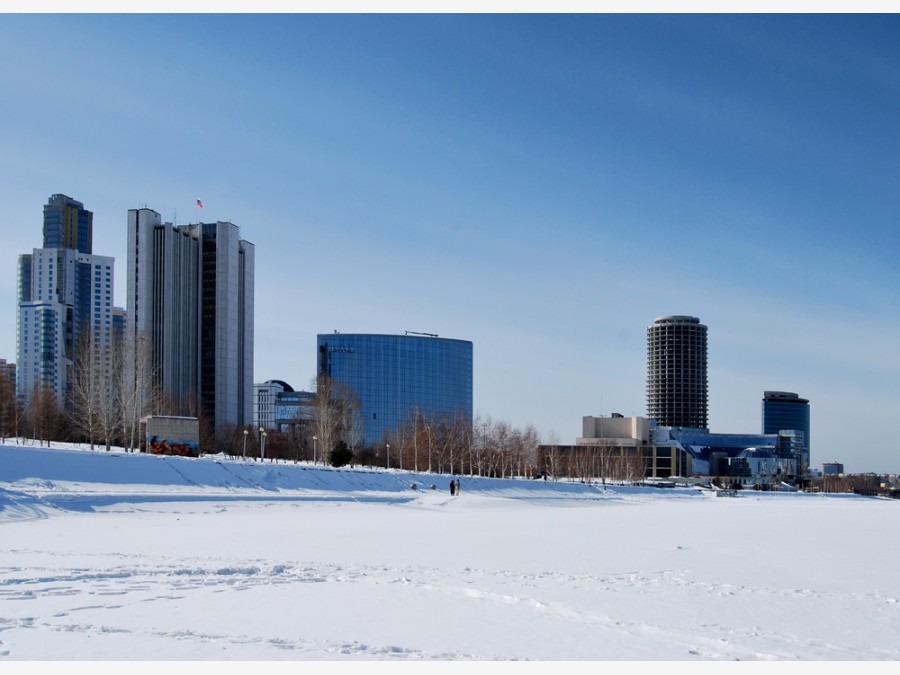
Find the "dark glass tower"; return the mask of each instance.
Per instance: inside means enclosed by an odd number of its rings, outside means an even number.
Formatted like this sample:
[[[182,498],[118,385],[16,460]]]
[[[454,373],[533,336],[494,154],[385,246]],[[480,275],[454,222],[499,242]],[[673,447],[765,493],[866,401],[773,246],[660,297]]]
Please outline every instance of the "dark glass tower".
[[[808,468],[809,464],[810,440],[810,414],[809,401],[792,392],[772,391],[765,391],[762,401],[762,433],[767,434],[777,434],[788,431],[799,431],[803,433],[801,460],[804,468]]]
[[[365,445],[370,446],[382,442],[408,420],[414,410],[429,418],[453,420],[462,417],[471,422],[473,415],[473,344],[469,341],[417,335],[335,334],[318,334],[318,374],[330,377],[334,382],[350,388],[359,400],[364,426]]]
[[[648,350],[647,415],[661,426],[696,428],[708,428],[707,329],[696,317],[684,316],[667,316],[658,318],[647,329]]]

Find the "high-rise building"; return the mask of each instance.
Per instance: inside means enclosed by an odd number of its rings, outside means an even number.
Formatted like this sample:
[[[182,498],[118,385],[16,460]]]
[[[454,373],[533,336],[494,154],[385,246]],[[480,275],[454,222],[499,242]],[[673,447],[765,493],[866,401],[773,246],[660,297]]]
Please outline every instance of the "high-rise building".
[[[762,430],[764,434],[788,434],[796,436],[798,432],[802,433],[802,439],[798,440],[802,448],[800,456],[801,471],[805,472],[810,467],[810,413],[809,400],[799,397],[797,393],[778,391],[765,391],[762,400]]]
[[[160,214],[150,209],[131,209],[128,214],[128,304],[126,338],[136,345],[146,345],[148,368],[156,386],[180,414],[201,414],[218,428],[224,425],[250,425],[253,419],[254,262],[255,246],[239,237],[239,227],[229,222],[203,223],[180,226],[162,222]]]
[[[18,257],[17,316],[18,395],[27,402],[36,387],[49,387],[55,394],[60,405],[66,405],[72,381],[72,372],[79,347],[90,337],[99,348],[110,348],[113,328],[113,257],[92,255],[92,213],[84,209],[82,204],[64,195],[55,194],[44,208],[44,247]]]
[[[73,249],[86,254],[92,254],[92,228],[93,212],[85,210],[82,203],[62,194],[53,194],[44,207],[43,233],[44,241],[43,248],[57,248]]]
[[[334,382],[348,388],[358,398],[364,431],[364,444],[369,447],[384,442],[417,413],[428,419],[454,421],[461,418],[471,424],[473,416],[473,343],[468,341],[415,334],[409,335],[343,334],[318,334],[318,376],[326,375]]]
[[[647,416],[661,426],[705,429],[708,425],[707,334],[707,328],[696,317],[676,315],[657,318],[647,329]]]

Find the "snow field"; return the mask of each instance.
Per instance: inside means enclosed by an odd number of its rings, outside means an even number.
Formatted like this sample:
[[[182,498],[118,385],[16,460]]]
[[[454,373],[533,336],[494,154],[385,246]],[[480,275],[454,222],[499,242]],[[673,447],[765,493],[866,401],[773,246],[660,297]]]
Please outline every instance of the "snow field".
[[[450,498],[447,477],[236,462],[222,458],[183,459],[4,446],[0,454],[0,661],[69,660],[221,660],[377,662],[490,661],[791,661],[840,660],[891,661],[900,659],[900,582],[896,573],[898,502],[848,496],[744,493],[730,500],[695,490],[587,486],[546,482],[462,478],[462,495]]]

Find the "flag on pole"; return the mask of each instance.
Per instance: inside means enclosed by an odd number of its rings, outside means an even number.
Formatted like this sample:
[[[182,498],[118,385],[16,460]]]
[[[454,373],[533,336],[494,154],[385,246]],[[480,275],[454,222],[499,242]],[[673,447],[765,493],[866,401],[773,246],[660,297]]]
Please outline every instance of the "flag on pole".
[[[200,199],[197,199],[196,202],[197,206],[201,208],[203,207],[203,205]]]

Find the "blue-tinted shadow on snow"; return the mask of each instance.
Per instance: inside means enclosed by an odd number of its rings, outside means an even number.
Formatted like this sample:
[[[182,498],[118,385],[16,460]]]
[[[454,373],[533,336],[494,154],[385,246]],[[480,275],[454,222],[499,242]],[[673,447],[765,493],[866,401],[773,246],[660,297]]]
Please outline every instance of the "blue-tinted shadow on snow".
[[[323,503],[406,504],[414,500],[413,496],[373,495],[345,496],[339,495],[257,495],[245,493],[230,495],[212,494],[208,495],[167,493],[156,495],[124,494],[118,495],[55,495],[45,496],[41,501],[46,505],[62,511],[88,513],[107,508],[125,505],[133,506],[168,503],[173,504],[197,503],[204,504],[219,504],[259,502],[274,503]]]

